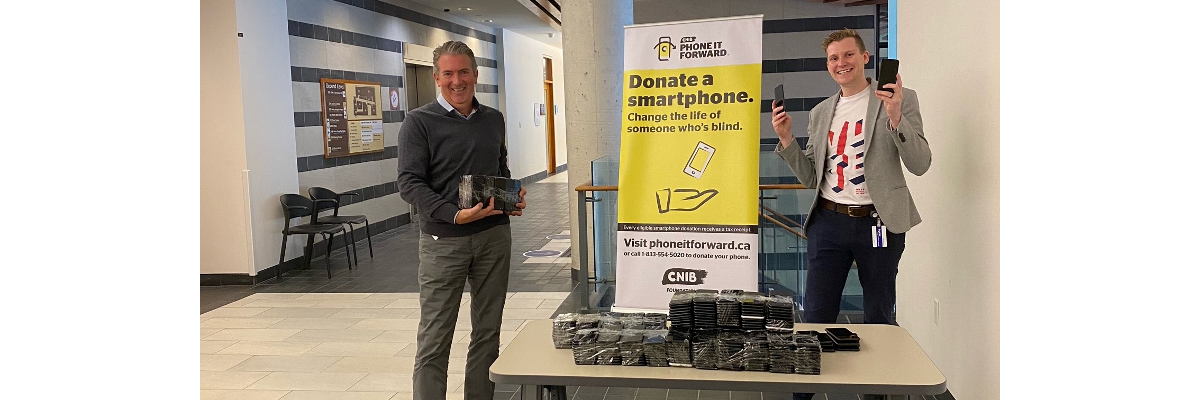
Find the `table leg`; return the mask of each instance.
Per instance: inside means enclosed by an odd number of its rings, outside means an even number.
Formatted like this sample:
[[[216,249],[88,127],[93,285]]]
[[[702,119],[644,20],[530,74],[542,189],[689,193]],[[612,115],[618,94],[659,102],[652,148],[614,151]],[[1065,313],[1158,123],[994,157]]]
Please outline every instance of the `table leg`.
[[[549,392],[549,400],[568,400],[565,386],[546,386]]]
[[[541,386],[537,385],[521,385],[521,400],[540,400],[540,390]]]

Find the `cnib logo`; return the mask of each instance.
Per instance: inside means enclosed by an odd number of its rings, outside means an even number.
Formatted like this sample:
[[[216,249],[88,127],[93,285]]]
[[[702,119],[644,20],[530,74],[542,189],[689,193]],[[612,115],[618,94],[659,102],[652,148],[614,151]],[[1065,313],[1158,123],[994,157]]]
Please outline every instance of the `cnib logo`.
[[[662,284],[700,285],[704,283],[704,279],[707,275],[707,271],[703,270],[696,270],[680,268],[673,268],[665,271],[662,281]]]

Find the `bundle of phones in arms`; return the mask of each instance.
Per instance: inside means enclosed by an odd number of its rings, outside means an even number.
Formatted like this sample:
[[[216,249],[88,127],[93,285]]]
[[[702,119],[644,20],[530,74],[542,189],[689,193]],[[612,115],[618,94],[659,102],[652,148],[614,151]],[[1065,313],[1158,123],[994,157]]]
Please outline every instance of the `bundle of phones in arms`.
[[[473,207],[481,202],[486,208],[489,198],[494,198],[494,209],[502,211],[517,211],[516,204],[520,202],[519,194],[521,187],[521,181],[502,177],[479,175],[465,175],[460,178],[458,207],[465,209]]]

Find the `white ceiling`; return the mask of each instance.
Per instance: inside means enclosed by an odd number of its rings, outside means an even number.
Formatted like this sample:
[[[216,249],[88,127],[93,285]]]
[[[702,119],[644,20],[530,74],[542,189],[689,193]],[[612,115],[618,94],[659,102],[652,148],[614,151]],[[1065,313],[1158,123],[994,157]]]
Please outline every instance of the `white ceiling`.
[[[438,10],[450,10],[443,13],[492,27],[506,29],[526,36],[558,48],[562,48],[561,29],[556,23],[548,22],[540,16],[545,14],[531,3],[537,1],[561,20],[557,10],[546,0],[408,0]],[[560,4],[566,0],[554,0]],[[469,12],[459,8],[470,8]]]

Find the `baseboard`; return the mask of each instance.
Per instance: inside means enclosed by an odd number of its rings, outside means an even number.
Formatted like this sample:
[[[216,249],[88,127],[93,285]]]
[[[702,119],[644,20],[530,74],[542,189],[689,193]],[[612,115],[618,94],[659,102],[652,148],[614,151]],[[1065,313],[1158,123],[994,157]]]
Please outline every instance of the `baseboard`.
[[[545,170],[544,170],[537,173],[518,179],[523,185],[527,185],[545,179],[549,177],[549,173]],[[567,164],[563,164],[555,167],[555,174],[567,171]]]
[[[548,177],[549,175],[544,169],[543,171],[518,179],[521,182],[522,186],[527,186],[532,183],[539,181]]]
[[[279,270],[280,274],[297,269],[303,264],[304,256],[302,255],[286,261],[282,264],[277,264],[261,270],[254,276],[247,274],[200,274],[200,286],[216,286],[255,285],[275,278]],[[409,213],[405,213],[398,216],[390,218],[384,221],[370,223],[371,236],[373,238],[382,233],[390,231],[411,223],[411,217]],[[315,260],[325,255],[325,245],[313,245],[313,259]],[[367,237],[365,226],[353,230],[354,237],[360,241]],[[344,248],[344,243],[341,239],[341,235],[336,235],[333,240],[333,250]]]

